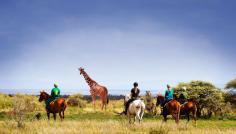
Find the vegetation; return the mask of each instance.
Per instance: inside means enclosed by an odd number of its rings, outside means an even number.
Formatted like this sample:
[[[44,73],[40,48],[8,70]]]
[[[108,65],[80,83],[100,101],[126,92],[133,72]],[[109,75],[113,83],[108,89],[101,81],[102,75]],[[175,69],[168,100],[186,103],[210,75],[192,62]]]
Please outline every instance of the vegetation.
[[[92,102],[87,100],[81,94],[76,94],[68,97],[67,99],[68,106],[65,112],[65,120],[61,122],[58,116],[57,121],[47,120],[45,109],[45,104],[38,102],[38,96],[24,95],[19,95],[12,96],[0,94],[0,133],[8,134],[21,133],[31,134],[32,133],[82,133],[149,133],[153,134],[190,133],[234,133],[236,130],[236,117],[234,105],[231,103],[234,98],[230,98],[227,93],[224,92],[215,87],[212,83],[201,81],[193,81],[186,83],[179,83],[176,87],[176,94],[182,92],[182,87],[186,86],[189,97],[194,99],[198,102],[199,116],[196,128],[192,122],[187,123],[186,119],[181,119],[179,125],[176,125],[173,120],[168,120],[167,124],[162,122],[162,117],[159,115],[160,109],[157,114],[145,114],[143,122],[140,124],[129,124],[127,117],[116,114],[123,111],[123,99],[111,99],[105,112],[100,110],[100,101],[96,100],[96,111],[93,110]],[[144,100],[152,100],[155,104],[155,99],[149,96],[143,96]],[[206,119],[203,117],[209,117]]]
[[[231,114],[229,113],[223,113],[226,112],[231,112],[228,110],[224,110],[226,106],[227,107],[229,108],[229,103],[227,106],[224,99],[224,97],[225,93],[219,89],[215,87],[212,83],[201,81],[192,81],[188,83],[179,83],[176,88],[176,91],[179,95],[182,91],[182,87],[186,87],[187,88],[187,92],[190,98],[194,99],[197,103],[197,107],[198,109],[197,113],[198,117],[202,117],[202,116],[210,118],[213,115],[211,114],[218,115],[216,114],[223,116],[221,115],[227,114]]]
[[[230,90],[224,95],[225,101],[226,103],[230,103],[235,110],[236,108],[236,79],[230,81],[226,84],[225,88],[228,90]]]
[[[236,88],[236,79],[235,79],[233,80],[232,80],[227,83],[225,88],[227,89]]]

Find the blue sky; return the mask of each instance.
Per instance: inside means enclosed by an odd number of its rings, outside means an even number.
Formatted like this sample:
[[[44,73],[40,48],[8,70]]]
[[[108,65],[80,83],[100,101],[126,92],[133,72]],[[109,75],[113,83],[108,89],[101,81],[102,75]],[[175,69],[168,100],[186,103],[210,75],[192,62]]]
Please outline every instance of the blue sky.
[[[165,89],[165,85],[169,83],[174,86],[179,82],[187,82],[193,80],[205,80],[213,83],[219,87],[224,87],[224,84],[236,76],[236,68],[235,57],[236,43],[235,39],[236,33],[236,21],[234,5],[236,4],[233,0],[224,1],[222,0],[151,0],[147,1],[143,0],[101,0],[97,1],[87,0],[49,0],[36,1],[22,0],[2,0],[0,3],[0,62],[1,66],[0,89],[31,89],[38,93],[38,89],[50,89],[55,81],[64,90],[61,92],[77,92],[76,89],[81,89],[78,92],[85,93],[84,89],[89,89],[83,78],[76,69],[82,65],[90,76],[103,85],[106,85],[110,90],[117,89],[121,91],[126,90],[131,88],[134,81],[139,82],[141,90],[155,90],[155,92],[161,92]]]

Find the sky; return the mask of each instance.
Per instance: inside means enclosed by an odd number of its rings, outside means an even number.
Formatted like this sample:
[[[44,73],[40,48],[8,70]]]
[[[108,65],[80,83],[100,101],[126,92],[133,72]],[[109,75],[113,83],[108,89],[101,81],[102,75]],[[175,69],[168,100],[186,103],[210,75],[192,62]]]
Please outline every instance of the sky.
[[[180,82],[188,82],[192,80],[202,80],[211,82],[221,89],[230,80],[234,79],[236,75],[236,64],[235,60],[236,54],[236,33],[235,0],[229,0],[227,1],[221,0],[118,0],[33,0],[0,0],[0,92],[11,92],[17,89],[23,92],[26,88],[30,92],[36,93],[43,89],[48,91],[53,87],[53,83],[57,83],[61,89],[61,93],[78,93],[87,94],[89,88],[84,79],[78,72],[78,67],[84,67],[86,72],[95,80],[100,84],[106,86],[110,93],[127,93],[132,87],[133,82],[138,81],[141,91],[152,90],[154,95],[158,92],[163,92],[167,84],[175,86]]]

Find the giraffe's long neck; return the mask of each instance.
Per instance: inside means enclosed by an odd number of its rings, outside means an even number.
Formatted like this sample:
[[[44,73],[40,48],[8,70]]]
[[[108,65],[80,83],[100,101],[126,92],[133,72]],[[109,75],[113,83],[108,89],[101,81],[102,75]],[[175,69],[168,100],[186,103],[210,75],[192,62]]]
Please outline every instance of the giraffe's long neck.
[[[86,81],[90,87],[94,84],[97,84],[94,80],[90,78],[88,74],[84,71],[83,70],[82,74],[84,77]]]

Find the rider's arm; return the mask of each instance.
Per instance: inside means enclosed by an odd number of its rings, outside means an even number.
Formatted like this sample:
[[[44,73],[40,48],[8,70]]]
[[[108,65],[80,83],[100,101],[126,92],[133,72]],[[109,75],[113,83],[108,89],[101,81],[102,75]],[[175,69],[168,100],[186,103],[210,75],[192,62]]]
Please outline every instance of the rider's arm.
[[[60,97],[60,89],[58,89],[58,94]]]
[[[54,90],[52,88],[51,92],[51,96],[55,95],[54,94]]]

